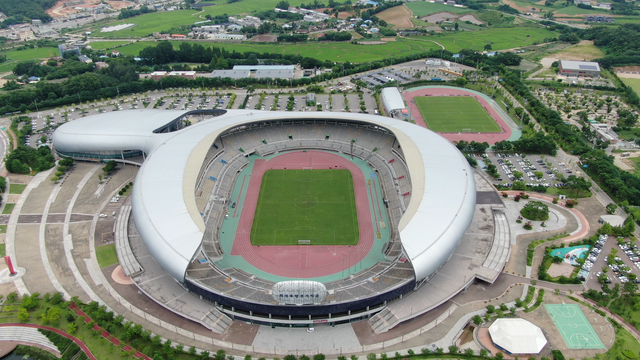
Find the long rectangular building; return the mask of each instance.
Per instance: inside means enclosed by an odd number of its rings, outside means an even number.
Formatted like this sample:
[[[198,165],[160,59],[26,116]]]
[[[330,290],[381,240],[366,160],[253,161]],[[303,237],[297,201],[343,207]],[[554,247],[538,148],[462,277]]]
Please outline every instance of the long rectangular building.
[[[583,77],[587,76],[592,77],[599,77],[601,69],[598,63],[596,62],[570,61],[568,60],[560,60],[558,66],[560,75],[579,77]]]

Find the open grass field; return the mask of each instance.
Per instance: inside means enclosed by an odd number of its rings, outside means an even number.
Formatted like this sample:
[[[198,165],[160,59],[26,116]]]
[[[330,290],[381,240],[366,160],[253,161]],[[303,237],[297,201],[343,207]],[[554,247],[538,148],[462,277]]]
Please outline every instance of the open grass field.
[[[429,129],[436,132],[444,132],[448,133],[455,132],[500,132],[501,130],[499,126],[477,100],[472,97],[460,96],[443,97],[429,96],[427,97],[415,97],[416,105],[426,124]]]
[[[92,42],[88,44],[92,49],[97,50],[102,50],[107,49],[113,47],[120,46],[129,43],[129,41],[95,41],[97,42]]]
[[[262,182],[253,224],[251,230],[251,241],[253,245],[298,245],[298,240],[309,240],[311,245],[356,245],[359,238],[359,231],[351,171],[343,169],[333,169],[331,170],[268,170],[264,175]]]
[[[414,16],[420,16],[420,17],[433,14],[440,12],[447,12],[464,14],[465,13],[473,12],[474,11],[466,8],[460,8],[442,4],[438,4],[429,2],[415,1],[417,2],[409,2],[405,5],[412,11]]]
[[[248,52],[246,51],[267,52],[273,52],[285,54],[299,54],[321,60],[360,62],[376,61],[398,56],[435,49],[440,49],[437,45],[431,42],[407,39],[399,39],[396,41],[378,45],[361,45],[351,44],[347,42],[337,43],[319,43],[287,45],[240,43],[199,43],[205,46],[214,46],[223,48],[229,51]],[[128,55],[138,55],[141,49],[148,46],[154,46],[156,43],[140,41],[136,43],[123,46],[118,48],[118,51]],[[178,48],[181,42],[173,42],[174,48]]]
[[[606,352],[602,354],[596,355],[596,357],[585,359],[588,360],[612,360],[634,358],[638,354],[640,354],[640,343],[627,331],[619,326],[614,326],[615,332],[615,338],[616,340],[611,348]]]
[[[5,72],[12,71],[16,64],[23,61],[37,59],[44,59],[50,57],[51,55],[55,56],[59,56],[59,52],[57,48],[47,47],[40,48],[28,49],[17,51],[19,50],[13,50],[1,52],[7,56],[7,61],[3,63],[0,63],[0,73]]]
[[[600,58],[604,57],[605,55],[600,49],[593,44],[593,41],[583,40],[578,44],[565,48],[557,52],[552,53],[552,57],[564,60],[589,61],[593,59]]]
[[[123,24],[135,24],[136,26],[123,30],[103,33],[98,29],[94,31],[95,36],[102,36],[108,38],[142,37],[150,35],[154,32],[159,32],[183,25],[193,25],[195,22],[207,20],[197,16],[197,11],[193,10],[178,10],[174,11],[166,11],[146,14],[109,23],[108,27]]]
[[[454,52],[463,49],[470,49],[482,51],[484,46],[488,43],[492,45],[493,50],[502,50],[531,45],[535,42],[542,43],[545,38],[557,37],[557,33],[541,28],[518,27],[514,28],[496,28],[479,31],[467,32],[469,31],[424,38],[437,41],[441,44],[448,50]]]
[[[630,87],[638,94],[640,94],[640,79],[626,78],[619,77],[622,82],[626,85]]]
[[[578,8],[575,4],[567,7],[559,9],[554,13],[557,15],[565,15],[574,16],[578,15],[597,14],[608,15],[612,12],[606,10],[600,9],[586,9]]]
[[[96,247],[96,254],[97,258],[100,268],[107,267],[118,263],[117,255],[115,247],[115,244],[103,245],[105,246]]]

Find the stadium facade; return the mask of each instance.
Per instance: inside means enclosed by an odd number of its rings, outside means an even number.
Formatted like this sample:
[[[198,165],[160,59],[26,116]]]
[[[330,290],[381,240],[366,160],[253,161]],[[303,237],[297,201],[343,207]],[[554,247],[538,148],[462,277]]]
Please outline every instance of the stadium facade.
[[[476,185],[473,172],[464,156],[449,141],[430,131],[407,122],[384,117],[361,114],[316,112],[268,112],[244,110],[199,110],[195,111],[131,110],[94,115],[62,125],[53,135],[53,144],[58,155],[89,161],[105,161],[109,159],[130,163],[143,159],[131,193],[133,225],[124,225],[139,232],[146,247],[159,266],[188,291],[213,304],[215,310],[230,317],[272,325],[294,324],[305,325],[321,322],[338,323],[368,318],[381,311],[386,304],[416,290],[428,282],[451,257],[473,220],[476,207]],[[339,280],[323,284],[311,278],[270,281],[250,273],[218,267],[215,262],[226,256],[219,244],[219,224],[225,220],[225,211],[230,205],[231,184],[247,164],[249,155],[267,156],[308,150],[345,154],[365,160],[381,179],[391,236],[383,248],[386,261]],[[278,301],[278,294],[291,297],[318,296],[312,301]],[[134,280],[143,266],[122,266]],[[217,181],[203,196],[204,182],[213,179]],[[121,264],[129,257],[119,254]],[[214,171],[219,171],[220,177],[209,176]]]

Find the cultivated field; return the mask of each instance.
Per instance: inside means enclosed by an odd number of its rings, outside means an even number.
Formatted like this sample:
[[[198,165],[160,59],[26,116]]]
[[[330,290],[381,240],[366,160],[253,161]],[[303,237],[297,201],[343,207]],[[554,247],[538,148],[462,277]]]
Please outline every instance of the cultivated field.
[[[309,240],[311,245],[354,245],[358,243],[359,232],[351,171],[343,169],[334,170],[268,170],[263,177],[251,232],[251,245],[298,245],[298,240]]]
[[[557,37],[557,33],[542,28],[538,28],[516,27],[518,28],[498,28],[469,32],[461,32],[449,35],[445,35],[433,37],[426,37],[426,39],[434,40],[445,46],[446,49],[454,52],[464,48],[477,50],[481,51],[486,44],[491,44],[494,51],[495,50],[511,49],[513,48],[531,45],[535,42],[541,43],[546,38]]]
[[[377,14],[378,18],[383,20],[390,24],[393,24],[393,28],[402,28],[404,29],[413,27],[413,23],[411,21],[412,12],[403,4],[402,6],[396,6],[389,9],[383,11]]]
[[[191,25],[199,21],[205,20],[200,18],[195,10],[178,10],[174,11],[167,11],[145,14],[138,16],[116,21],[107,25],[112,26],[124,24],[135,24],[136,26],[122,30],[113,32],[101,33],[99,29],[95,29],[95,35],[110,38],[118,38],[141,37],[149,36],[154,32],[159,32],[183,25]]]
[[[464,96],[456,97],[458,96],[443,97],[430,96],[426,97],[417,97],[414,99],[417,107],[424,120],[427,127],[432,131],[449,133],[456,132],[500,132],[501,130],[498,125],[477,100],[472,97]]]

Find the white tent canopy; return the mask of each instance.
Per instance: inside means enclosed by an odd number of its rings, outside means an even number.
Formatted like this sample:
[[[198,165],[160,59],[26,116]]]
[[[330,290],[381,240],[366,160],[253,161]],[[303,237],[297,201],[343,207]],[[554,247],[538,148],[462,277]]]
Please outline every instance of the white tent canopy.
[[[497,319],[489,328],[489,333],[495,345],[511,354],[538,354],[544,347],[548,343],[541,329],[530,322],[523,319]]]

